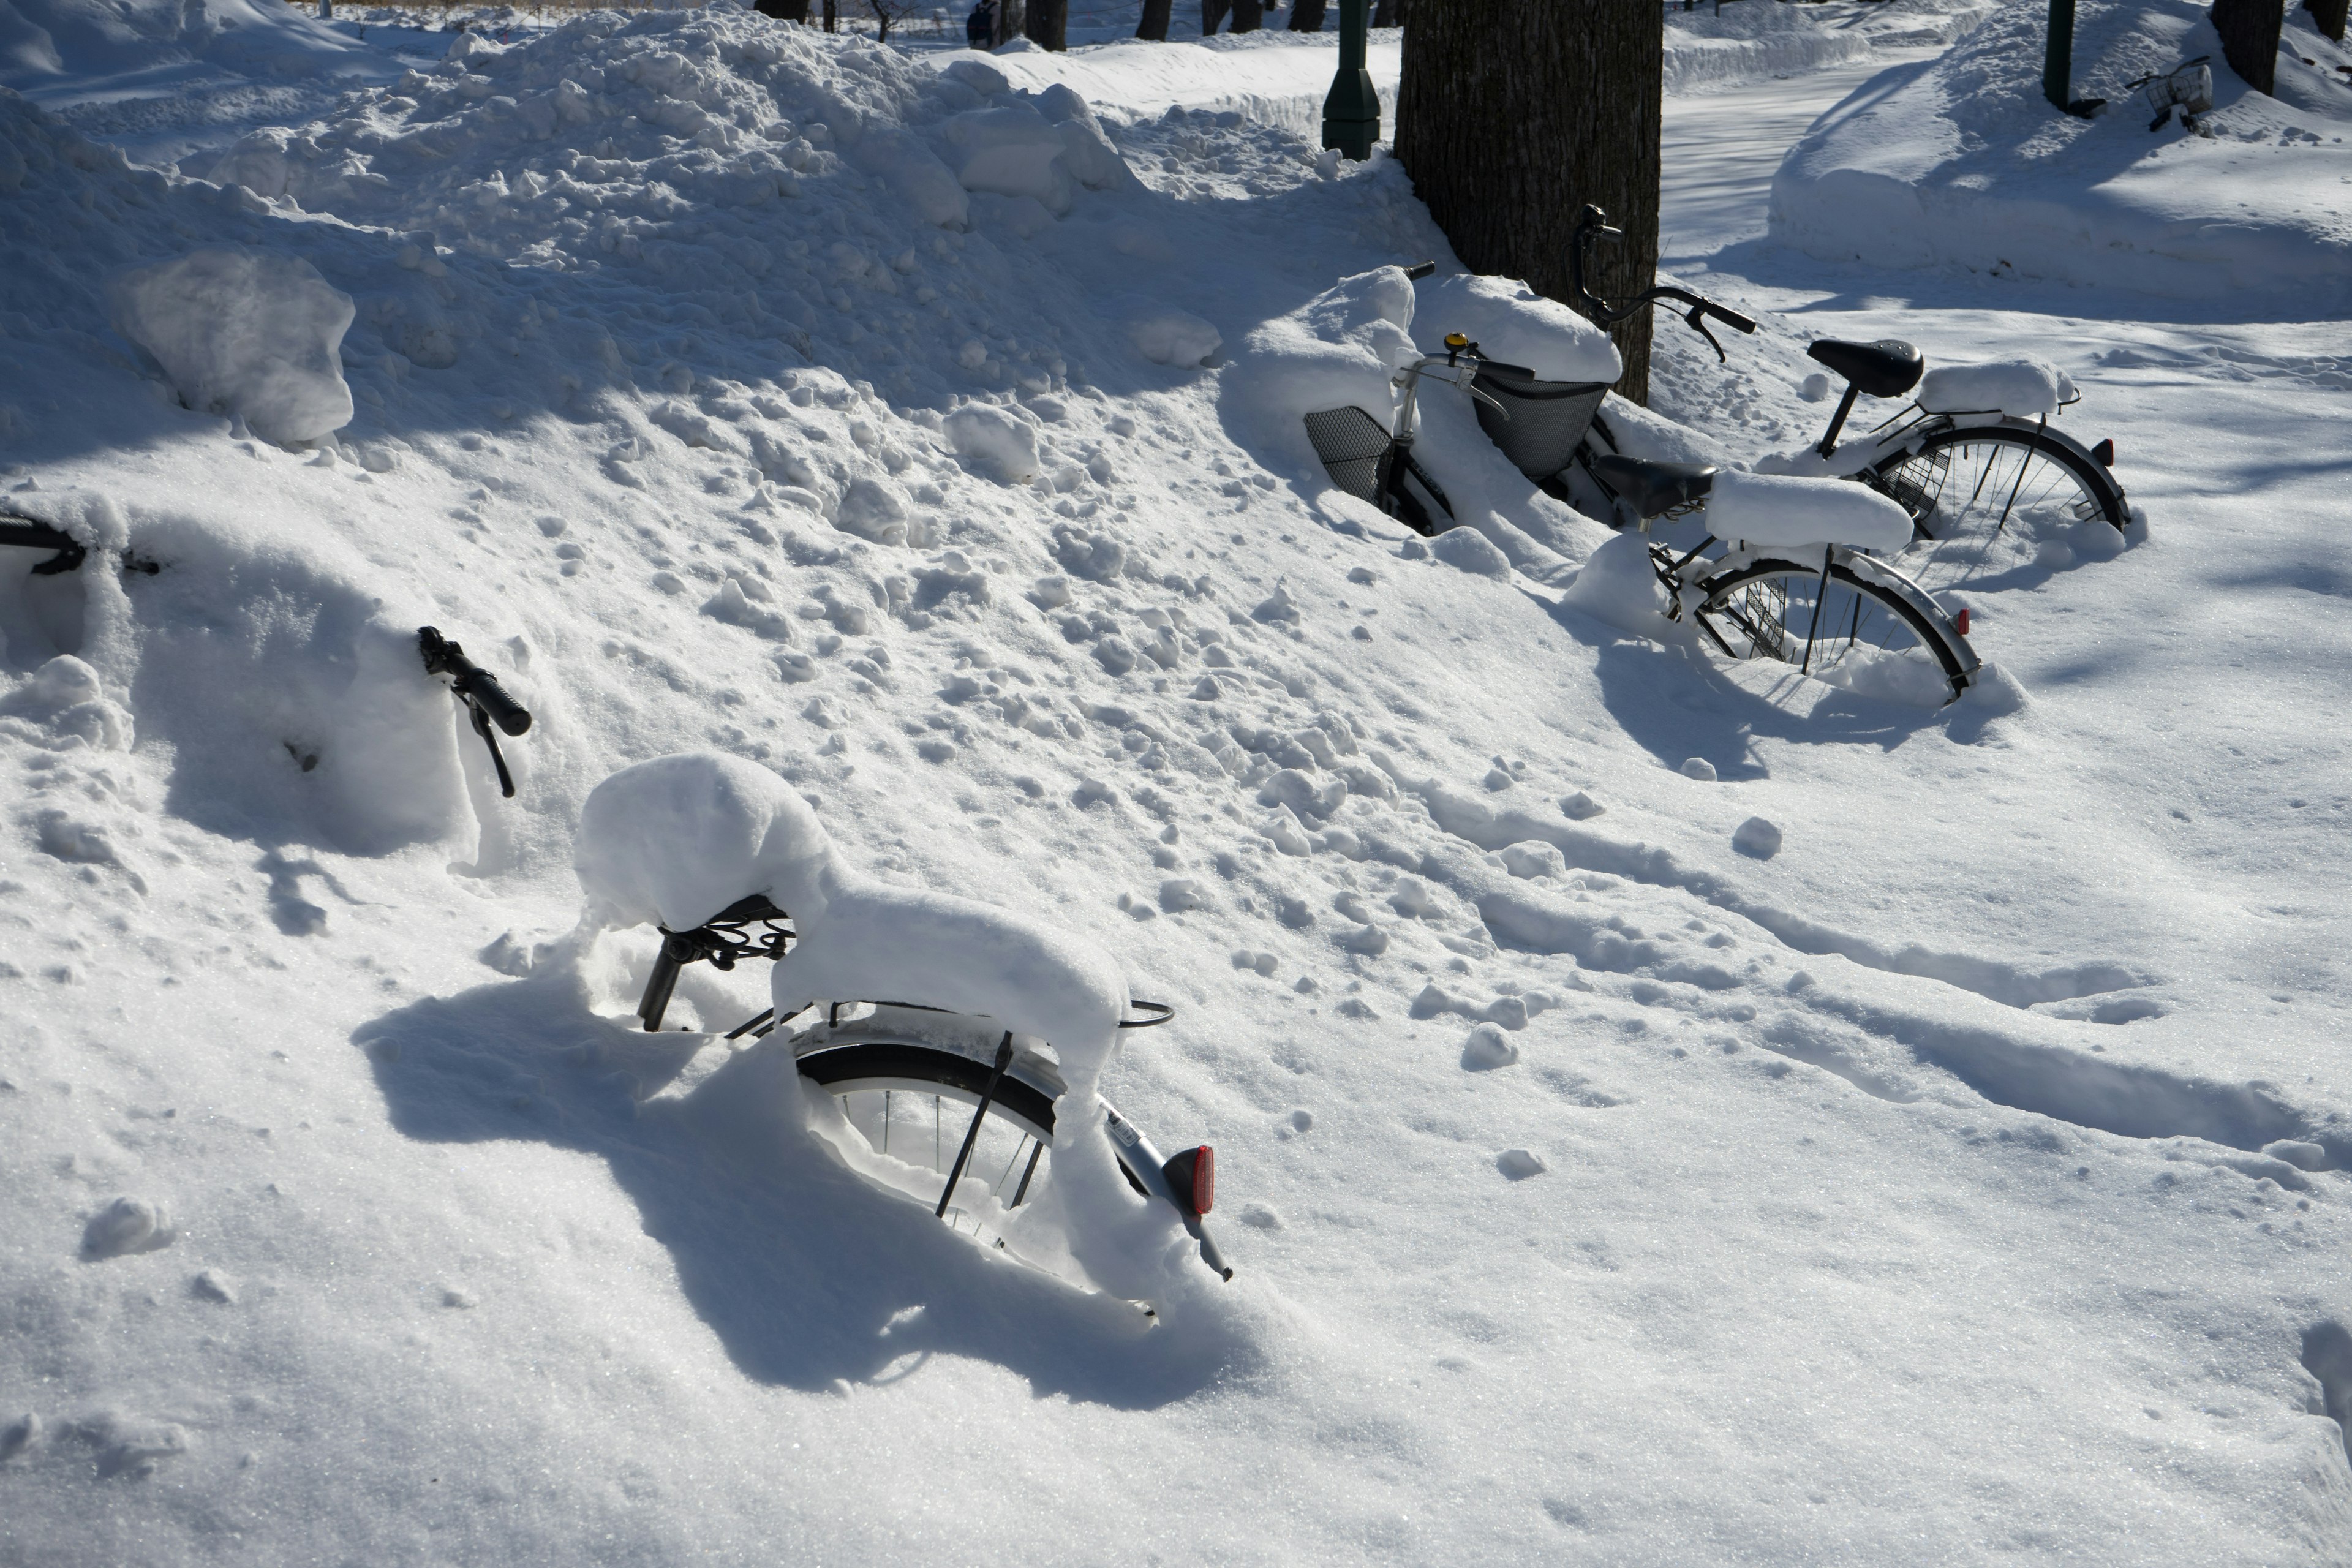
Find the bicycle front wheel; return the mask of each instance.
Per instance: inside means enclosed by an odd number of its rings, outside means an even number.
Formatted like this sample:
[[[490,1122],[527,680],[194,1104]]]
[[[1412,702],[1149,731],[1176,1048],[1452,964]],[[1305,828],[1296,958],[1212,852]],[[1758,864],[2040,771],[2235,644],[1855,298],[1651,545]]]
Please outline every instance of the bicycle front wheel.
[[[2037,552],[2084,523],[2102,523],[2121,532],[2130,521],[2123,491],[2102,464],[2051,431],[2017,422],[1938,430],[1927,437],[1916,452],[1899,453],[1865,472],[1864,479],[1911,512],[1916,538],[1903,558],[1905,573],[1932,593],[1958,588],[2035,559]]]
[[[1963,635],[1924,592],[1889,567],[1847,551],[1833,551],[1827,565],[1777,551],[1729,557],[1696,582],[1696,619],[1714,650],[1731,661],[1769,660],[1868,696],[1939,706],[1954,700],[1974,678],[1979,664]]]

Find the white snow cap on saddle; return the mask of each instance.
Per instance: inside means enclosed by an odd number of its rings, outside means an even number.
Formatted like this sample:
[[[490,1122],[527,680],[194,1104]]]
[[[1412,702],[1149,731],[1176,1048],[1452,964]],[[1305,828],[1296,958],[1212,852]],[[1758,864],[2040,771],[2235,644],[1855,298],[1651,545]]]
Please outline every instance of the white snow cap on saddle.
[[[575,869],[599,916],[614,926],[657,922],[675,931],[692,929],[748,895],[763,894],[796,915],[814,891],[819,868],[834,858],[830,841],[814,811],[783,779],[753,763],[711,752],[659,757],[623,769],[599,784],[584,802],[575,847]]]
[[[1977,364],[1945,366],[1928,371],[1920,383],[1916,400],[1925,412],[1944,414],[1998,413],[2013,417],[2032,419],[2053,416],[2060,405],[2077,397],[2076,386],[2063,371],[2043,360],[2019,358]]]
[[[1610,335],[1561,304],[1536,294],[1526,283],[1515,279],[1471,275],[1428,278],[1416,285],[1418,302],[1412,321],[1423,353],[1444,353],[1444,335],[1458,331],[1475,342],[1486,359],[1527,367],[1539,379],[1568,383],[1615,383],[1622,370],[1619,353]]]
[[[691,929],[744,897],[763,893],[791,916],[799,940],[773,973],[772,990],[779,1016],[788,1016],[814,1001],[898,1001],[985,1016],[1056,1046],[1071,1087],[1089,1086],[1110,1048],[1129,999],[1122,970],[1108,953],[1076,935],[1010,910],[948,894],[882,884],[843,864],[813,809],[783,779],[753,763],[711,752],[659,757],[625,769],[602,781],[583,805],[574,858],[579,877],[599,917],[612,924],[661,923],[675,931]]]
[[[1889,553],[1903,549],[1914,537],[1913,521],[1899,504],[1860,483],[1843,479],[1760,475],[1725,470],[1716,477],[1706,502],[1706,521],[1716,538],[1783,548],[1835,544]]]

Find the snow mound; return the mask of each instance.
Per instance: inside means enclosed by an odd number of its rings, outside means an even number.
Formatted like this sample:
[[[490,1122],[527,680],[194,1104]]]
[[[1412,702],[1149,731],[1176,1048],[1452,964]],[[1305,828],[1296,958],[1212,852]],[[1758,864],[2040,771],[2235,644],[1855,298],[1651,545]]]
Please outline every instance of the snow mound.
[[[214,247],[126,272],[110,283],[116,330],[155,356],[189,407],[240,416],[257,436],[285,444],[316,440],[350,422],[354,406],[336,353],[355,313],[352,298],[327,283],[313,266],[299,258],[247,248]]]
[[[1461,274],[1427,279],[1418,285],[1417,319],[1423,323],[1424,352],[1442,352],[1444,334],[1458,331],[1472,340],[1486,358],[1528,368],[1541,379],[1563,382],[1615,383],[1623,367],[1614,343],[1607,333],[1559,302],[1544,298],[1518,279]]]
[[[2110,100],[2095,120],[2075,119],[2053,110],[2039,91],[2045,19],[2031,6],[2009,6],[1938,59],[1884,73],[1820,121],[1790,152],[1772,184],[1771,236],[1818,258],[1905,268],[1946,265],[2172,297],[2228,300],[2231,309],[2308,320],[2352,312],[2352,232],[2341,194],[2352,174],[2352,95],[2336,68],[2352,64],[2352,54],[2316,33],[2307,11],[2290,11],[2278,59],[2278,96],[2266,98],[2217,66],[2216,107],[2200,137],[2172,122],[2152,133],[2143,99],[2126,84],[2200,55],[2222,54],[2205,8],[2188,0],[2090,0],[2078,10],[2074,54],[2076,94]]]
[[[1668,9],[1664,14],[1667,45],[1664,54],[1664,90],[1679,94],[1765,77],[1793,75],[1862,60],[1873,53],[1873,40],[1860,32],[1826,25],[1811,5],[1783,5],[1772,0],[1748,0],[1726,7],[1694,10]]]

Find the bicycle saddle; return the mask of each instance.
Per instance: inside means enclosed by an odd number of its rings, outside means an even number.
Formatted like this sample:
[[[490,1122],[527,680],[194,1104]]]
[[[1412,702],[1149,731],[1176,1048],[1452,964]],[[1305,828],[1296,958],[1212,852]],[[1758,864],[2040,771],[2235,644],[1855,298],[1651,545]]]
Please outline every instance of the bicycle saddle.
[[[1590,469],[1609,488],[1632,505],[1644,521],[1674,508],[1696,502],[1709,492],[1717,470],[1714,465],[1657,462],[1614,455],[1592,458]]]
[[[1918,383],[1925,366],[1920,353],[1912,344],[1890,339],[1870,343],[1837,340],[1820,340],[1809,345],[1809,355],[1843,377],[1862,392],[1876,397],[1895,397],[1909,391]]]

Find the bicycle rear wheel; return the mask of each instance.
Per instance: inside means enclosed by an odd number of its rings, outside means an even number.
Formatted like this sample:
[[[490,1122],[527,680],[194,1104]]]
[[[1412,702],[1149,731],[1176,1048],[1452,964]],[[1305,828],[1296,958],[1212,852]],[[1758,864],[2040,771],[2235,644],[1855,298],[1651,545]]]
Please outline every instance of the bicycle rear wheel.
[[[992,1064],[952,1049],[918,1042],[869,1040],[822,1047],[797,1057],[798,1071],[832,1095],[846,1124],[878,1159],[880,1167],[867,1171],[890,1187],[929,1206],[937,1206],[969,1137],[972,1143],[943,1217],[951,1226],[1001,1246],[1003,1223],[1049,1174],[1058,1082],[1045,1064],[1024,1055],[998,1079],[984,1117],[978,1114],[992,1075]]]
[[[2053,538],[2061,542],[2082,523],[2101,522],[2121,532],[2130,521],[2123,491],[2102,464],[2050,431],[2018,423],[1941,429],[1926,437],[1917,452],[1901,452],[1864,473],[1865,480],[1903,505],[1913,517],[1916,538],[1903,558],[1905,573],[1932,593],[1958,588],[2028,562]]]
[[[1965,638],[1927,595],[1888,566],[1848,551],[1834,552],[1825,574],[1822,562],[1776,552],[1730,557],[1695,583],[1701,597],[1694,614],[1713,649],[1731,661],[1769,660],[1869,696],[1941,706],[1956,699],[1975,676],[1979,662]]]

